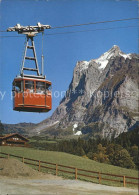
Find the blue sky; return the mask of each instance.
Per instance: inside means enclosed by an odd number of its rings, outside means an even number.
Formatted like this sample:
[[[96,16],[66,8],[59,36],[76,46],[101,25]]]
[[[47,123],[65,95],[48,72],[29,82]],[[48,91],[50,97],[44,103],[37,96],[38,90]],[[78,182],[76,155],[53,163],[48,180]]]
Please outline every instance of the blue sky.
[[[19,72],[24,45],[25,37],[14,32],[0,33],[0,109],[0,120],[4,123],[32,122],[36,123],[40,122],[50,116],[59,104],[61,98],[61,94],[59,97],[55,97],[63,91],[66,91],[72,79],[73,71],[77,61],[95,59],[108,50],[114,45],[118,45],[124,53],[138,53],[138,35],[137,20],[133,20],[131,21],[117,22],[70,28],[45,30],[44,45],[44,50],[45,62],[44,71],[48,80],[52,81],[53,97],[53,110],[46,114],[18,112],[12,110],[12,97],[11,99],[12,82],[14,78]],[[137,1],[119,0],[0,0],[0,31],[5,30],[9,27],[15,26],[18,22],[22,25],[36,25],[38,21],[43,24],[48,24],[53,27],[101,21],[114,20],[128,18],[134,18],[138,17],[138,5]],[[39,64],[41,61],[41,36],[37,36],[35,39],[37,53]],[[84,30],[93,30],[87,32],[63,34],[56,34],[54,33],[77,31],[82,31]],[[106,28],[114,28],[116,29],[102,30],[92,31],[96,29],[103,29]],[[122,28],[128,26],[137,26],[130,28]],[[16,37],[2,37],[4,36],[18,36]],[[56,35],[48,35],[53,33]]]

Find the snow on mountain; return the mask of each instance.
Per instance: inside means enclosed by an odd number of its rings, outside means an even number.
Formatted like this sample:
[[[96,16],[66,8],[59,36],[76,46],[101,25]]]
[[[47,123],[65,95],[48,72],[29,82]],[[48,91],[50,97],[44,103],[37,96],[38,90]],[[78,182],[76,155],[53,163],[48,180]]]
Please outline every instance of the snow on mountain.
[[[99,68],[100,69],[104,69],[107,65],[109,61],[109,60],[111,57],[122,56],[126,59],[126,58],[130,58],[131,60],[130,54],[125,54],[122,52],[121,51],[119,47],[115,45],[107,52],[106,52],[97,59],[93,61],[97,62],[96,63],[100,65]]]
[[[78,126],[78,124],[76,122],[73,126],[73,133]]]
[[[75,130],[78,126],[78,123],[75,123],[73,126],[73,132],[75,132]],[[78,132],[74,133],[74,135],[82,135],[82,132],[80,131],[76,131]]]
[[[81,131],[77,131],[74,135],[82,135],[82,132]]]
[[[97,64],[98,62],[99,66],[100,64],[99,69],[103,69],[107,66],[108,62],[108,60],[106,59],[100,58],[102,59],[97,58],[99,59],[95,60]]]
[[[87,61],[82,61],[80,62],[79,63],[79,67],[80,71],[82,71],[88,68],[89,64],[89,62]]]
[[[105,68],[107,65],[111,57],[121,56],[125,58],[125,59],[127,58],[131,59],[131,55],[130,57],[131,54],[127,54],[123,53],[117,45],[114,45],[110,50],[106,52],[98,58],[96,59],[94,59],[88,62],[89,61],[79,61],[77,64],[78,67],[80,71],[81,72],[87,69],[88,69],[90,62],[92,61],[96,62],[99,66],[98,68],[99,70],[104,69],[105,69]]]
[[[120,55],[124,57],[126,59],[127,58],[131,59],[131,54],[124,54],[120,53]]]

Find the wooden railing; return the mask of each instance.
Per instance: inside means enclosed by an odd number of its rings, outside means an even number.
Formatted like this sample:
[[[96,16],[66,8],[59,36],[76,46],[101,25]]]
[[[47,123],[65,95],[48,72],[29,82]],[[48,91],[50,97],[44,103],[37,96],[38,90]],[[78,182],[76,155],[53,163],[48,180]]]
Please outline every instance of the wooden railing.
[[[47,169],[52,171],[52,173],[56,175],[57,177],[60,172],[67,174],[71,174],[76,180],[78,179],[82,179],[86,180],[86,178],[89,178],[89,182],[90,181],[91,181],[90,179],[96,179],[96,181],[100,184],[102,184],[103,179],[104,181],[117,182],[122,184],[125,188],[127,184],[134,185],[138,185],[139,183],[138,183],[139,178],[127,176],[118,175],[114,174],[100,172],[87,170],[82,169],[70,166],[63,165],[49,162],[38,160],[28,158],[6,153],[0,152],[0,158],[7,158],[12,157],[19,158],[23,163],[31,165],[37,167],[38,171],[40,171],[43,169]],[[137,181],[137,182],[133,182],[133,181]]]

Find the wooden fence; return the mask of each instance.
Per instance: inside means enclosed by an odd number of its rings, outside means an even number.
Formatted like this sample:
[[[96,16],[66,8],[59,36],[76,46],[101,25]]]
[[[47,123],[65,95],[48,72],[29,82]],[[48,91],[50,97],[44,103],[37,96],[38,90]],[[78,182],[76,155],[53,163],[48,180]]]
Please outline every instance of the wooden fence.
[[[6,153],[0,152],[0,158],[7,158],[12,157],[19,158],[23,163],[28,164],[34,166],[40,171],[43,169],[47,169],[52,171],[57,177],[61,172],[64,173],[71,174],[76,180],[79,179],[83,179],[85,180],[87,178],[91,179],[89,180],[90,182],[92,178],[100,184],[102,184],[103,179],[104,181],[117,182],[122,184],[124,188],[128,184],[134,185],[138,185],[139,184],[138,182],[139,178],[127,176],[118,175],[114,174],[100,172],[87,170],[82,169],[70,166],[63,165],[59,164],[52,163],[44,161],[32,159],[15,155]]]

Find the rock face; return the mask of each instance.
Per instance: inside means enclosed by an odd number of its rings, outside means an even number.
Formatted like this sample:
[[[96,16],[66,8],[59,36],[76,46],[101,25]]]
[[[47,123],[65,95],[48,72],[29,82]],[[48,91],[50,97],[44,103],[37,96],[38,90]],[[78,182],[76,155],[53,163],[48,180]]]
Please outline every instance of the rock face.
[[[119,47],[114,45],[109,51],[105,53],[97,59],[90,60],[89,62],[85,61],[78,61],[74,69],[73,77],[65,96],[60,103],[60,104],[51,117],[45,120],[38,125],[34,130],[35,132],[39,132],[43,131],[47,132],[47,128],[53,127],[55,130],[61,128],[63,129],[76,124],[81,129],[77,129],[84,134],[88,132],[86,127],[91,127],[90,134],[95,136],[94,132],[98,131],[100,136],[106,137],[117,136],[124,131],[127,131],[135,125],[137,121],[138,107],[138,79],[138,74],[137,76],[139,61],[139,55],[135,54],[125,54],[121,51]]]

